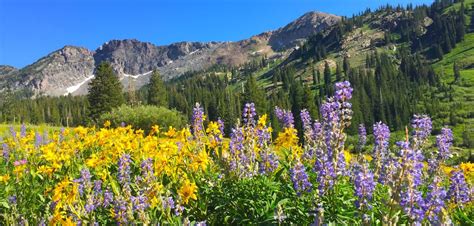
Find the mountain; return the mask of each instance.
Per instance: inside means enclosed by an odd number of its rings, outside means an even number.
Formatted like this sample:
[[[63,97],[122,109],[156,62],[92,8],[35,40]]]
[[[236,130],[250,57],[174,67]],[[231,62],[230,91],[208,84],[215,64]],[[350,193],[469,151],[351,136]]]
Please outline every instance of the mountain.
[[[204,70],[214,65],[238,66],[264,56],[271,58],[283,58],[289,55],[298,46],[302,45],[307,38],[335,24],[340,20],[339,16],[318,12],[309,12],[283,27],[273,31],[265,32],[237,42],[180,42],[162,46],[158,46],[148,42],[142,42],[135,39],[119,40],[112,40],[105,43],[94,51],[82,47],[66,46],[49,54],[32,64],[19,70],[5,67],[0,68],[0,91],[9,87],[15,90],[25,89],[33,92],[35,96],[45,95],[56,96],[69,94],[78,95],[87,94],[87,84],[93,77],[95,66],[104,61],[109,61],[125,87],[132,83],[137,88],[147,84],[152,70],[158,69],[165,80],[175,78],[187,72]]]

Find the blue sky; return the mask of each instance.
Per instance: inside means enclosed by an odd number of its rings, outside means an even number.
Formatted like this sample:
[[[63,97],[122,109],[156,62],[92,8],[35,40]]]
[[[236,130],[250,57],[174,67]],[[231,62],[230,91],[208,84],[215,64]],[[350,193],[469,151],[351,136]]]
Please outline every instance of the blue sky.
[[[361,11],[368,7],[374,9],[381,5],[389,3],[393,5],[410,3],[417,4],[430,4],[433,0],[416,0],[412,1],[402,0],[281,0],[134,0],[127,1],[120,0],[0,0],[0,65],[5,64],[17,67],[22,67],[32,63],[45,55],[66,45],[73,45],[85,47],[94,50],[107,40],[135,38],[142,41],[147,41],[159,45],[180,41],[233,41],[240,40],[265,31],[281,27],[309,11],[319,11],[348,16]]]

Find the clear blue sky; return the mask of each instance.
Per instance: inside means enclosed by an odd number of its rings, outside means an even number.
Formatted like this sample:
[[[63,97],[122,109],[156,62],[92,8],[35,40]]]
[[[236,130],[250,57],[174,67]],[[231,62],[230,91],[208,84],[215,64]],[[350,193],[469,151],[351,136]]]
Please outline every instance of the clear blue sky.
[[[288,23],[305,13],[313,10],[348,16],[361,11],[368,7],[374,9],[387,3],[405,5],[410,2],[415,5],[424,3],[430,4],[433,0],[416,0],[412,1],[402,0],[253,0],[133,0],[126,1],[121,0],[0,0],[0,65],[5,64],[17,67],[22,67],[32,63],[45,55],[66,45],[73,45],[85,47],[94,50],[106,41],[113,39],[124,39],[135,38],[142,41],[147,41],[159,45],[180,41],[236,41],[269,30],[275,29]]]

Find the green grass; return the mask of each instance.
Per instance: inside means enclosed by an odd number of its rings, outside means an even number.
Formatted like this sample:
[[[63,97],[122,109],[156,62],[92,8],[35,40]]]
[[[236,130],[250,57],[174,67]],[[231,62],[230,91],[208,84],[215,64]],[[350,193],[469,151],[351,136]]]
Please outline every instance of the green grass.
[[[463,131],[470,131],[469,135],[471,139],[474,139],[474,118],[472,117],[474,114],[474,33],[470,33],[465,35],[465,40],[457,44],[455,48],[449,53],[444,55],[443,59],[433,64],[433,67],[437,74],[441,75],[441,81],[453,88],[452,97],[452,101],[448,98],[443,98],[444,93],[437,93],[436,96],[440,98],[441,102],[439,108],[437,122],[442,124],[449,122],[449,113],[454,112],[461,121],[454,126],[451,126],[455,137],[455,143],[459,143],[462,142],[462,135]],[[454,74],[453,67],[455,61],[460,66],[461,81],[454,83]],[[474,149],[470,149],[471,154],[474,153]]]
[[[60,127],[53,126],[45,124],[37,125],[30,125],[28,124],[26,125],[27,131],[34,130],[32,131],[37,131],[41,133],[47,132],[56,131],[60,130]],[[3,137],[10,136],[10,127],[13,127],[16,132],[19,132],[22,125],[18,124],[13,125],[9,124],[0,124],[0,137]]]

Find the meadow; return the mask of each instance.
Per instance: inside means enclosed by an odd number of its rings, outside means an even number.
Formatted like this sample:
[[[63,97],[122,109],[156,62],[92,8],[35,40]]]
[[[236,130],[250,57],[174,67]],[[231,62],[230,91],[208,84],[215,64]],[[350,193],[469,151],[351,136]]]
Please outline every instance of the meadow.
[[[199,104],[195,105],[190,125],[181,129],[154,125],[149,133],[125,124],[114,129],[108,120],[100,127],[53,128],[28,126],[0,127],[2,155],[0,159],[0,225],[24,224],[43,225],[110,224],[114,223],[125,224],[219,225],[226,224],[265,224],[269,225],[290,224],[304,225],[341,224],[359,225],[438,224],[472,225],[474,221],[473,189],[474,181],[474,167],[473,163],[447,164],[452,156],[453,131],[446,126],[432,138],[432,121],[427,115],[414,115],[409,128],[401,140],[393,141],[389,128],[382,121],[373,125],[373,144],[367,144],[366,127],[359,126],[358,144],[350,150],[347,146],[345,129],[350,125],[352,113],[350,101],[353,92],[349,82],[336,83],[334,96],[321,105],[322,120],[313,120],[305,109],[299,114],[303,122],[304,140],[299,140],[291,111],[275,107],[275,112],[283,129],[273,141],[271,134],[272,130],[266,115],[257,116],[253,103],[246,104],[241,118],[226,139],[221,119],[210,123]]]

